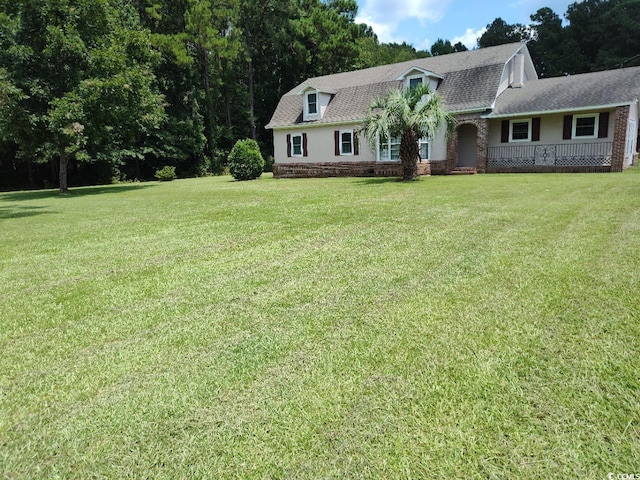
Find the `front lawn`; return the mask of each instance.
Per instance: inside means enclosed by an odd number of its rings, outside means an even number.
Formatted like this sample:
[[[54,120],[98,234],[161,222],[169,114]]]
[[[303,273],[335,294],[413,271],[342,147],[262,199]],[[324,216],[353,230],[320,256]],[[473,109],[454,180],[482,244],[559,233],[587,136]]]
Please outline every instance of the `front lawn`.
[[[232,478],[391,478],[596,478],[640,472],[640,168],[617,174],[536,174],[429,177],[408,185],[386,179],[328,179],[233,181],[223,177],[73,189],[67,196],[50,191],[0,194],[0,478]]]

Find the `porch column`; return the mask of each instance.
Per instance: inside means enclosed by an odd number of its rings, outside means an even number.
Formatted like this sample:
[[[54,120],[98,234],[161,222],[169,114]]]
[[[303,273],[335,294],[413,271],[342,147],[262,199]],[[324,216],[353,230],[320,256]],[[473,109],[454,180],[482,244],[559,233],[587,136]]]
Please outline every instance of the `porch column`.
[[[478,132],[477,145],[477,169],[478,173],[485,173],[487,165],[488,149],[489,122],[488,119],[482,118],[477,120],[476,124]]]
[[[611,159],[611,171],[614,172],[624,171],[625,164],[626,136],[628,131],[628,122],[630,111],[630,107],[628,106],[620,106],[616,108],[616,117],[614,127],[614,132]]]
[[[448,174],[454,169],[457,164],[458,158],[458,124],[453,129],[448,137],[447,142],[447,156],[446,160],[445,173]]]

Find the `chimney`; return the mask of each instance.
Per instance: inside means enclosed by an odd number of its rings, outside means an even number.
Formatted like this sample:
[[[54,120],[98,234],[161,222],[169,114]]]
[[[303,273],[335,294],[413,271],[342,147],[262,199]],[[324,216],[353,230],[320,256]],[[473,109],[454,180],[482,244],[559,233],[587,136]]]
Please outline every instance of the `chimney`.
[[[512,63],[512,67],[511,88],[522,88],[524,81],[524,54],[519,53],[514,56]]]

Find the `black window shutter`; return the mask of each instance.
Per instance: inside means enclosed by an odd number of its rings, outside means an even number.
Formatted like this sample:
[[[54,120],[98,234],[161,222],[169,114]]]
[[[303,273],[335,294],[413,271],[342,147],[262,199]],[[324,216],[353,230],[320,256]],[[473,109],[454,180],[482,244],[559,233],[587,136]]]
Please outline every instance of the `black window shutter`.
[[[533,118],[532,119],[532,141],[540,141],[540,136],[541,118],[539,117],[535,117]]]
[[[291,157],[291,135],[289,134],[287,134],[287,157]]]
[[[564,117],[563,128],[563,139],[566,140],[571,139],[572,134],[573,116],[571,115],[565,115]]]
[[[359,155],[359,149],[358,132],[355,130],[354,129],[353,136],[353,141],[354,145],[353,147],[354,151],[354,155]]]
[[[503,120],[502,122],[501,135],[501,143],[507,143],[509,140],[509,120]]]
[[[604,112],[599,114],[599,121],[598,138],[607,138],[608,134],[609,122],[609,114],[608,112]]]
[[[303,152],[303,156],[306,157],[308,156],[307,141],[307,134],[305,133],[302,134]]]
[[[340,154],[340,132],[338,131],[334,131],[334,150],[335,156],[339,156]]]

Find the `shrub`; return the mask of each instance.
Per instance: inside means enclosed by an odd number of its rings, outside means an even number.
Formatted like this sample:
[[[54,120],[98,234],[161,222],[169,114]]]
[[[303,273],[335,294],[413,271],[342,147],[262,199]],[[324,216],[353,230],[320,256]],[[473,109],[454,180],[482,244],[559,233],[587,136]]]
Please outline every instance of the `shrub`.
[[[260,152],[259,147],[256,141],[249,139],[237,141],[230,153],[228,159],[228,165],[229,171],[235,180],[248,180],[255,179],[261,176],[264,166],[264,160]]]
[[[177,168],[174,166],[165,166],[161,169],[156,171],[155,178],[161,181],[170,181],[176,178],[175,169]]]
[[[265,160],[264,172],[273,172],[274,158],[272,155],[268,155]]]
[[[229,150],[219,149],[215,149],[212,156],[210,170],[213,175],[222,175],[228,173],[227,168],[227,163],[229,154]]]

